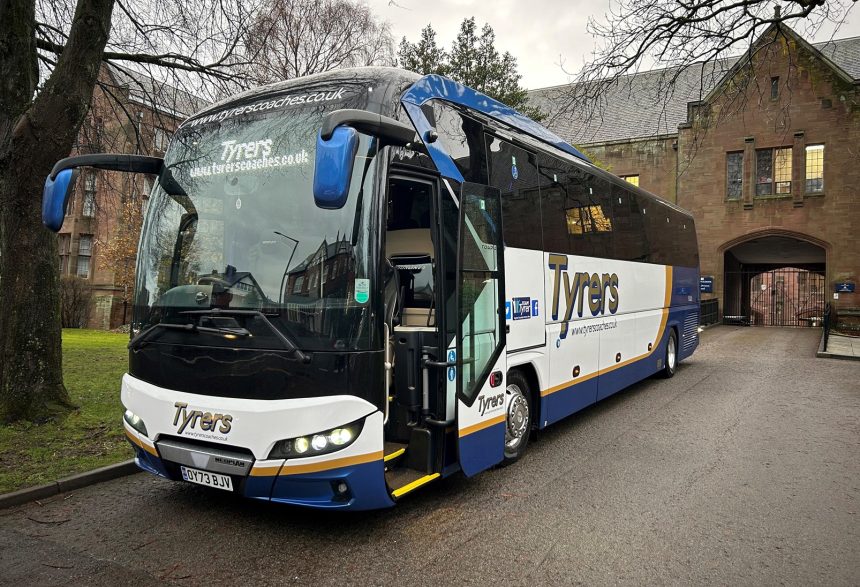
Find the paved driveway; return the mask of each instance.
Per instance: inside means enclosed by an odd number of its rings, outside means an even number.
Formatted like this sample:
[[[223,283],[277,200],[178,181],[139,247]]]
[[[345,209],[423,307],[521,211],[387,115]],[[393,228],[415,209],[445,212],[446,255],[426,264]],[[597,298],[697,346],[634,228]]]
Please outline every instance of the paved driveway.
[[[0,582],[15,584],[131,584],[226,585],[249,584],[582,584],[705,583],[736,584],[856,584],[860,579],[860,363],[814,358],[820,330],[719,327],[703,332],[703,344],[672,380],[648,380],[543,432],[520,463],[469,479],[458,477],[429,486],[390,510],[357,514],[329,514],[238,500],[223,493],[138,475],[88,488],[40,506],[35,504],[0,513]]]

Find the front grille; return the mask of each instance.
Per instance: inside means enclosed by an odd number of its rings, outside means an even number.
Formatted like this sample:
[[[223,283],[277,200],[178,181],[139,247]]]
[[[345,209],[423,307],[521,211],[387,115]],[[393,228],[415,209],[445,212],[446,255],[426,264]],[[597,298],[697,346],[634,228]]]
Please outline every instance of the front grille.
[[[160,456],[168,461],[207,471],[239,476],[243,477],[248,476],[254,463],[254,457],[248,452],[240,452],[232,447],[222,447],[202,446],[188,442],[169,439],[165,439],[156,443]]]

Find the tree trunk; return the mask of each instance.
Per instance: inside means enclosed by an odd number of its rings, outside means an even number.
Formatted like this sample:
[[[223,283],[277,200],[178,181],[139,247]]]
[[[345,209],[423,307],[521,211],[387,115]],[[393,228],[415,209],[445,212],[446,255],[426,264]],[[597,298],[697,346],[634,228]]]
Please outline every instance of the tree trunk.
[[[36,97],[32,98],[36,85],[35,13],[33,0],[0,0],[0,421],[11,421],[20,419],[45,420],[71,405],[62,381],[58,251],[56,236],[41,225],[41,192],[44,181],[56,160],[68,156],[88,109],[110,27],[113,0],[79,0],[67,43],[50,76]]]
[[[59,302],[58,248],[56,236],[41,225],[40,200],[32,195],[39,191],[40,178],[27,169],[8,168],[0,171],[0,200],[4,203],[0,226],[3,261],[0,265],[0,308],[4,309],[0,314],[0,411],[3,420],[42,420],[54,415],[71,405],[62,378]]]

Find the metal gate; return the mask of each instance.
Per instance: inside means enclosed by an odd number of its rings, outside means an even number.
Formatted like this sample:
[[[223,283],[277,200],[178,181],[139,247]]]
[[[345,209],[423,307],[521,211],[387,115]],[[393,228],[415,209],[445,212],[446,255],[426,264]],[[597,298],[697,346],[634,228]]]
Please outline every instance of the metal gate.
[[[726,272],[725,277],[725,299],[723,315],[723,323],[756,326],[773,326],[794,327],[819,326],[823,319],[825,304],[825,277],[823,273],[790,267],[768,270],[759,270],[747,269],[737,272]]]

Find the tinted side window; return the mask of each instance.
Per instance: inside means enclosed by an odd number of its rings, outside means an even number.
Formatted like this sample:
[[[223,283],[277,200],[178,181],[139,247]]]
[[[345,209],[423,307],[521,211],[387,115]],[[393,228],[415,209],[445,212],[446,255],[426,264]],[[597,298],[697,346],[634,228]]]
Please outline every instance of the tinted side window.
[[[422,110],[438,133],[439,140],[450,155],[466,181],[483,184],[487,184],[487,165],[483,133],[483,124],[463,114],[450,104],[440,100],[433,100],[422,106]]]
[[[486,135],[489,170],[489,185],[499,188],[501,192],[502,209],[504,228],[504,241],[507,246],[539,250],[543,250],[540,204],[539,178],[535,155],[498,138]]]
[[[541,205],[544,233],[544,246],[547,251],[598,257],[612,256],[612,237],[613,229],[611,187],[608,182],[569,162],[543,155],[539,160],[541,175],[549,181],[541,189]]]
[[[650,246],[645,228],[642,210],[638,204],[635,194],[621,186],[612,184],[612,201],[614,228],[613,241],[613,257],[620,260],[644,262],[649,261]]]
[[[661,201],[642,197],[640,201],[644,216],[646,229],[651,246],[651,253],[648,260],[652,263],[688,267],[694,267],[698,265],[698,254],[694,228],[692,220]]]

